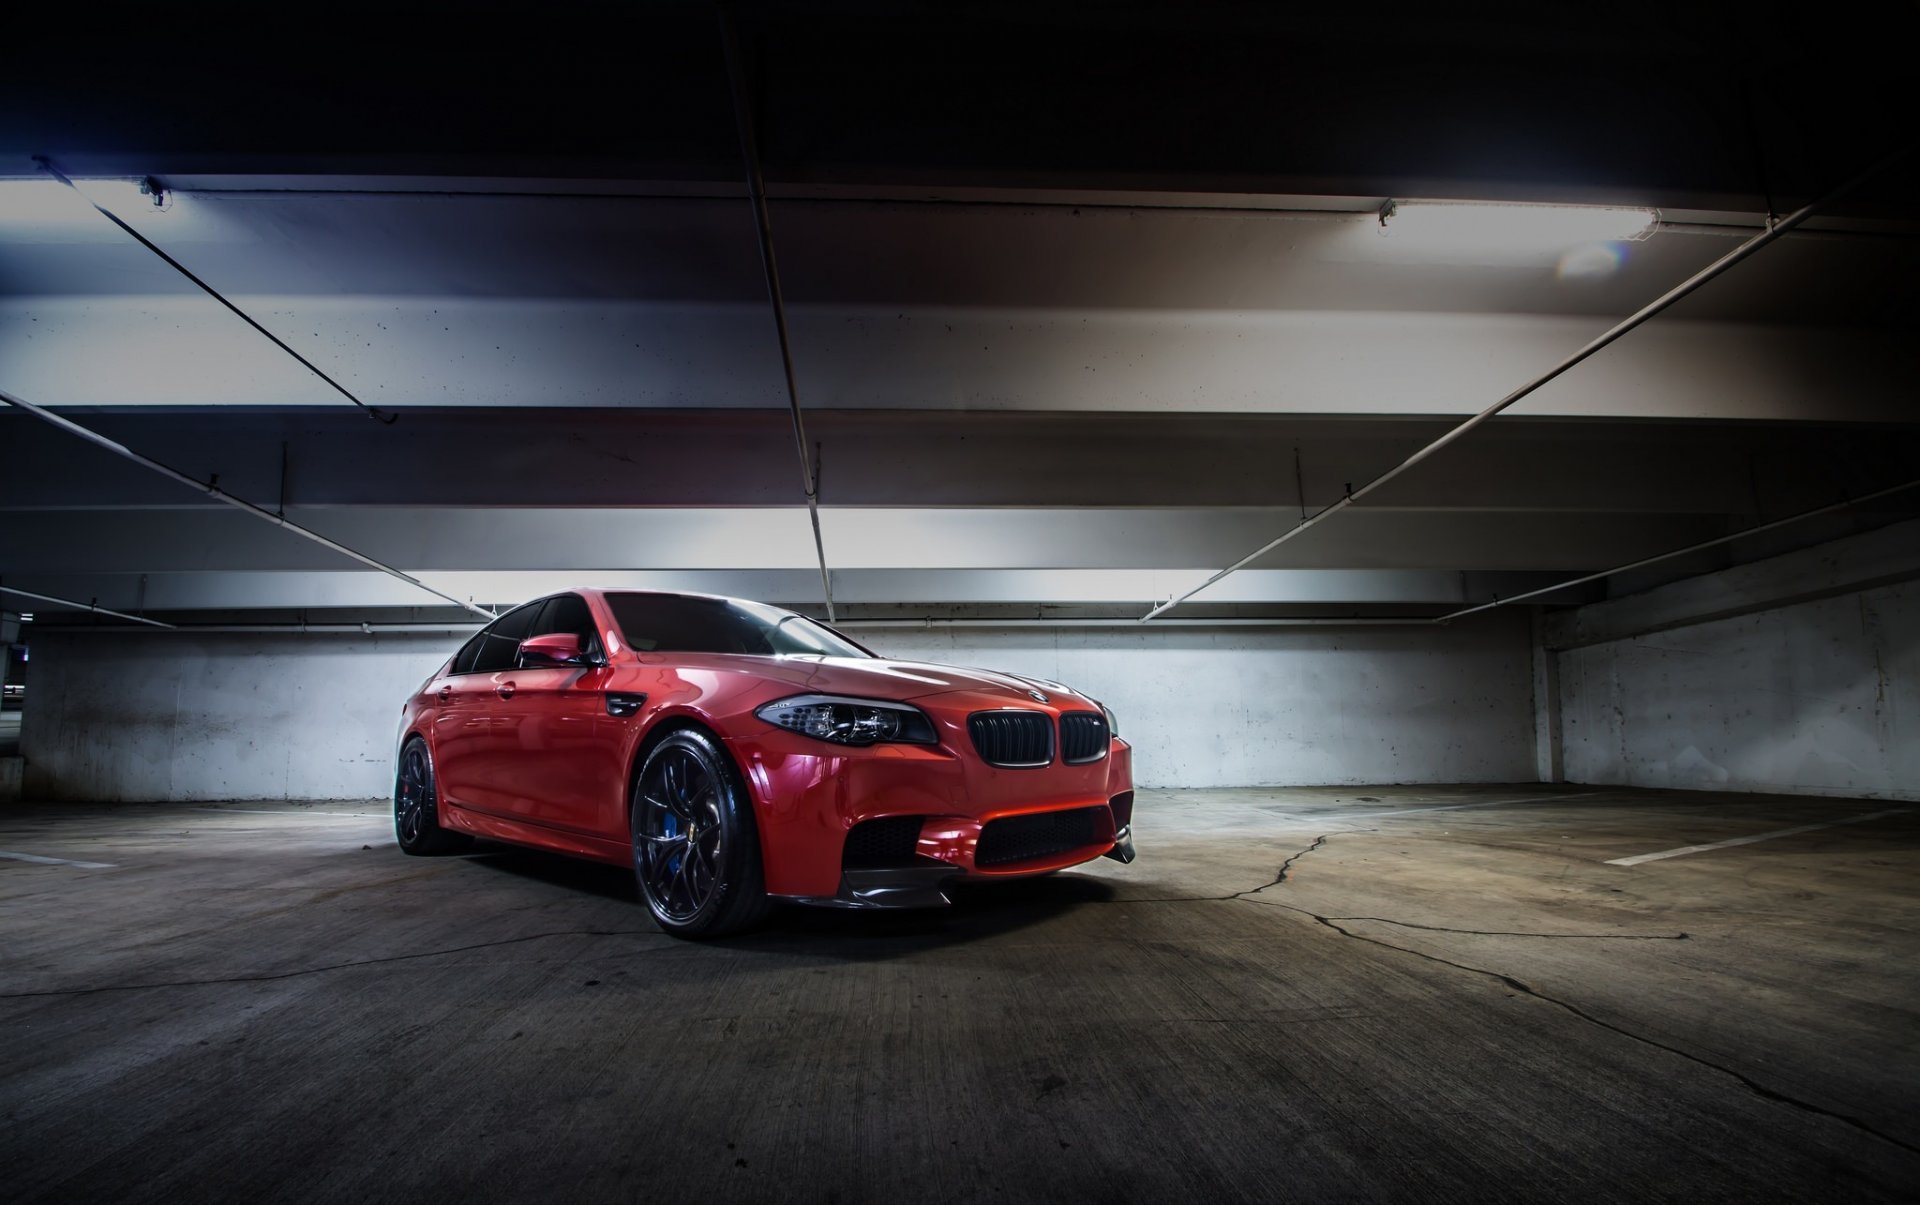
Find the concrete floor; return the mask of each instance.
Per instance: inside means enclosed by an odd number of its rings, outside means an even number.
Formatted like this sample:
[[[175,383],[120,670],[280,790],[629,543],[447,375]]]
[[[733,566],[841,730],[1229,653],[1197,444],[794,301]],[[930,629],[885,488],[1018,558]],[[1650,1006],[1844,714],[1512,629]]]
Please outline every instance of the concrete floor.
[[[1883,802],[1515,786],[1141,793],[1137,861],[967,894],[949,914],[882,917],[788,911],[763,932],[715,946],[688,945],[655,932],[621,871],[513,851],[416,861],[394,851],[382,813],[348,806],[16,806],[0,811],[0,850],[112,865],[107,869],[0,859],[0,1177],[7,1200],[922,1201],[1895,1201],[1920,1192],[1920,810],[1625,867],[1607,860],[1898,809]]]

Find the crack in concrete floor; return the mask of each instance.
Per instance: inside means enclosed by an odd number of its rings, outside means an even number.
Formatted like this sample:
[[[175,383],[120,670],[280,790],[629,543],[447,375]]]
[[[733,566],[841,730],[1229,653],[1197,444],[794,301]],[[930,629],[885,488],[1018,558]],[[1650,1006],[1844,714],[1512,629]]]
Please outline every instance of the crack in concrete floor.
[[[1283,860],[1272,879],[1255,887],[1223,895],[1115,899],[1095,902],[1115,905],[1210,902],[1245,902],[1278,908],[1307,917],[1342,936],[1495,980],[1515,991],[1554,1006],[1587,1023],[1732,1078],[1758,1097],[1848,1125],[1866,1135],[1916,1154],[1920,1148],[1859,1119],[1775,1090],[1732,1068],[1601,1019],[1570,1002],[1551,996],[1508,974],[1455,961],[1349,930],[1343,924],[1369,922],[1427,931],[1466,935],[1585,940],[1690,941],[1690,934],[1576,934],[1464,929],[1369,916],[1330,916],[1271,898],[1259,898],[1262,893],[1286,884],[1296,862],[1324,848],[1332,836],[1378,830],[1347,830],[1321,835]],[[185,987],[276,981],[346,969],[408,961],[560,937],[638,936],[660,938],[667,943],[639,953],[655,953],[678,948],[679,943],[655,929],[610,930],[580,929],[543,932],[456,947],[335,963],[275,973],[31,992],[0,993],[0,999],[76,996]]]
[[[1251,889],[1215,896],[1139,897],[1133,897],[1093,902],[1101,903],[1126,904],[1208,902],[1226,902],[1248,898],[1285,882],[1295,861],[1321,848],[1333,834],[1324,834],[1315,838],[1312,844],[1288,857],[1280,866],[1274,878],[1269,881]],[[1368,832],[1377,830],[1350,830]]]
[[[1279,908],[1305,916],[1342,936],[1499,981],[1517,992],[1559,1008],[1582,1021],[1730,1077],[1761,1098],[1848,1125],[1869,1136],[1912,1153],[1920,1154],[1920,1146],[1882,1131],[1859,1118],[1827,1108],[1768,1087],[1737,1070],[1602,1019],[1572,1003],[1547,994],[1510,975],[1462,963],[1349,930],[1339,922],[1368,921],[1436,931],[1485,935],[1574,938],[1615,936],[1636,940],[1687,940],[1688,934],[1652,935],[1502,934],[1490,931],[1460,930],[1371,917],[1332,917],[1270,898],[1255,898],[1258,893],[1281,884],[1295,861],[1323,847],[1328,837],[1324,835],[1287,858],[1275,880],[1251,890],[1217,898]]]
[[[1419,930],[1469,935],[1582,940],[1678,941],[1692,940],[1691,935],[1685,932],[1670,934],[1549,933],[1543,932],[1483,930],[1423,924],[1373,916],[1342,916],[1327,918],[1336,921],[1367,921]]]

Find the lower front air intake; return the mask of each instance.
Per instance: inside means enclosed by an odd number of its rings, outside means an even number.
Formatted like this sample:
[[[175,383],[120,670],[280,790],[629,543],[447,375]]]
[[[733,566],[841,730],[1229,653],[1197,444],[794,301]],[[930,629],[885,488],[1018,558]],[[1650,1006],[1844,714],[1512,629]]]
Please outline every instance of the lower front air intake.
[[[1014,816],[988,822],[982,828],[974,856],[975,865],[979,867],[1000,866],[1050,857],[1109,840],[1112,836],[1111,812],[1104,805],[1086,808]]]

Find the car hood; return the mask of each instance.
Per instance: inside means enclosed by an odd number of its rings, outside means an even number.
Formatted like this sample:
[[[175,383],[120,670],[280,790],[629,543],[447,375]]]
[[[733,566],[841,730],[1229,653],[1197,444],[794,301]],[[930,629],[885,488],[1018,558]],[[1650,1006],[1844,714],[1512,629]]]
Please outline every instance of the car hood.
[[[764,660],[756,669],[763,676],[813,692],[904,701],[957,692],[972,692],[1008,702],[1035,703],[1032,692],[1040,692],[1050,702],[1058,703],[1070,699],[1081,700],[1085,697],[1058,683],[1026,678],[991,670],[896,660],[813,656],[786,656]]]

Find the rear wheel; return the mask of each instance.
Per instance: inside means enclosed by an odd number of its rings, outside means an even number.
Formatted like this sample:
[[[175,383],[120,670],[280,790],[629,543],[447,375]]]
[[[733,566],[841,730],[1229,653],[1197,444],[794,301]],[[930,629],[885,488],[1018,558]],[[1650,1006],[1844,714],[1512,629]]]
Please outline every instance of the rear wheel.
[[[651,751],[635,781],[630,810],[634,865],[640,892],[656,922],[667,932],[691,938],[717,937],[758,925],[770,911],[751,801],[731,761],[715,740],[700,730],[684,729],[670,734]]]
[[[405,853],[416,855],[436,855],[463,851],[472,845],[472,837],[442,829],[437,820],[437,789],[431,756],[423,739],[416,736],[406,743],[401,753],[394,798],[394,819],[396,842]]]

